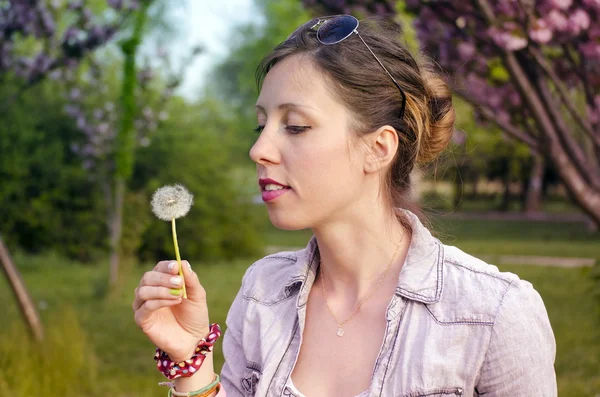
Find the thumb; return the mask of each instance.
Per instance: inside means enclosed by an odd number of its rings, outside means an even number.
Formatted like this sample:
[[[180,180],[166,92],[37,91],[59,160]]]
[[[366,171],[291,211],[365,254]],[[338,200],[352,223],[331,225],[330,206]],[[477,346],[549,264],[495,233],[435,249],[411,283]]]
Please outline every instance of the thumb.
[[[185,282],[187,297],[192,300],[197,301],[205,298],[205,293],[204,289],[200,283],[199,279],[197,275],[192,269],[190,263],[186,260],[182,260],[181,262],[183,274]]]

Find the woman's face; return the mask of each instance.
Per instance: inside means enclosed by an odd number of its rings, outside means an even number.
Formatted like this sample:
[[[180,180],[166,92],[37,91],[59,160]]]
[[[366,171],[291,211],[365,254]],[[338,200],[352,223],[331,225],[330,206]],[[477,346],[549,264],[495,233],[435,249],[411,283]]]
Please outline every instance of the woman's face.
[[[274,194],[261,188],[271,222],[280,229],[293,230],[311,228],[336,219],[364,194],[363,156],[351,142],[356,139],[350,128],[347,108],[332,96],[324,78],[304,55],[295,55],[286,58],[275,65],[266,76],[256,105],[258,123],[260,134],[250,151],[250,157],[257,165],[258,179],[269,178],[289,188],[275,198],[268,201],[268,196]]]

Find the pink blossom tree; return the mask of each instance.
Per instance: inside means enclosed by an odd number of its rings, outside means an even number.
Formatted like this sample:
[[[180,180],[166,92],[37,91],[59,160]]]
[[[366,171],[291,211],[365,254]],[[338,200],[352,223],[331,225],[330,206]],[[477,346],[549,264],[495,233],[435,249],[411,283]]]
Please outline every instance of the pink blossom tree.
[[[572,198],[593,220],[600,228],[600,25],[596,22],[600,16],[600,0],[512,0],[498,1],[482,0],[460,1],[443,0],[429,1],[407,0],[404,5],[406,11],[415,15],[414,23],[420,44],[450,76],[450,81],[458,95],[467,100],[481,118],[496,124],[510,137],[527,144],[533,155],[543,159],[554,167]],[[321,14],[353,13],[395,16],[403,9],[398,2],[382,0],[364,1],[304,0],[305,5]]]

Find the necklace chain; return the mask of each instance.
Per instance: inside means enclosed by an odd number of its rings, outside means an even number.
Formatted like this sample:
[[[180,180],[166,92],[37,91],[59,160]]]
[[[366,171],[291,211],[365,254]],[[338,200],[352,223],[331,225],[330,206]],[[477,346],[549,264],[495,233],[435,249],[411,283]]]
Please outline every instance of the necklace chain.
[[[324,280],[324,272],[322,266],[319,266],[321,273],[321,284],[322,290],[326,305],[330,313],[335,320],[338,325],[337,335],[341,337],[344,333],[343,324],[351,320],[354,316],[360,309],[363,304],[372,296],[373,292],[377,290],[377,288],[386,276],[390,269],[392,264],[395,259],[402,240],[401,238],[397,246],[393,256],[391,260],[387,266],[385,271],[376,284],[371,293],[364,298],[360,301],[357,307],[351,315],[345,320],[340,322],[336,316],[333,312],[330,307],[325,293]]]

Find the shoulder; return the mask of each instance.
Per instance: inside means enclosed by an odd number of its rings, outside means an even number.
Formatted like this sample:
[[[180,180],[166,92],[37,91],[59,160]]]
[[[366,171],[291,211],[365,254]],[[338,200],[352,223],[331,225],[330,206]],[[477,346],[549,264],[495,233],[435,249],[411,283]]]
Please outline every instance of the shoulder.
[[[501,272],[497,267],[465,253],[455,247],[445,246],[443,293],[437,308],[432,309],[435,315],[453,324],[460,323],[487,327],[487,346],[476,389],[482,394],[544,396],[556,396],[556,378],[554,370],[556,343],[548,315],[542,298],[530,282],[521,279],[515,274],[508,272]]]
[[[518,300],[534,302],[538,310],[546,311],[541,298],[530,282],[521,279],[515,273],[499,271],[498,267],[466,253],[456,247],[444,245],[444,264],[442,290],[441,298],[438,302],[429,306],[429,310],[440,323],[466,323],[486,325],[494,325],[498,319],[498,315],[502,306],[506,306],[505,300]],[[509,309],[517,311],[526,308],[512,307]],[[520,314],[515,312],[515,317]]]
[[[306,247],[301,250],[295,251],[284,251],[268,255],[254,262],[247,270],[243,278],[242,283],[241,294],[244,299],[254,301],[261,304],[270,305],[276,304],[293,296],[301,284],[306,280],[310,253],[310,248]]]

